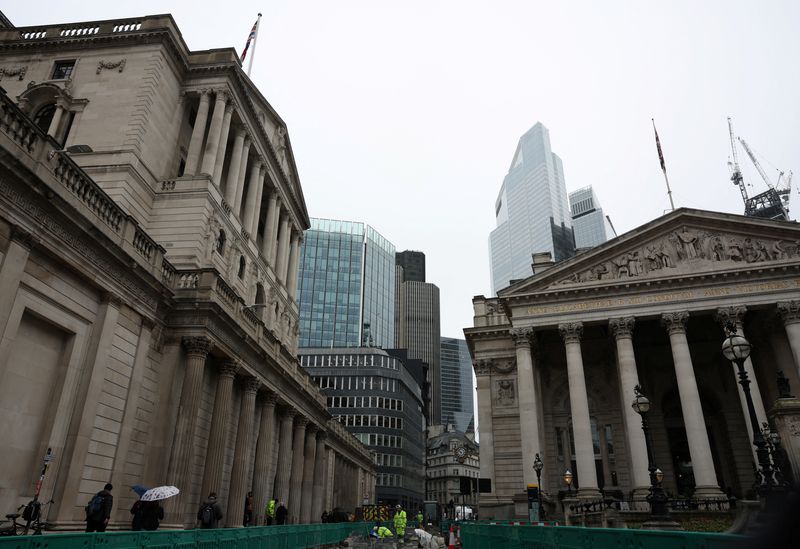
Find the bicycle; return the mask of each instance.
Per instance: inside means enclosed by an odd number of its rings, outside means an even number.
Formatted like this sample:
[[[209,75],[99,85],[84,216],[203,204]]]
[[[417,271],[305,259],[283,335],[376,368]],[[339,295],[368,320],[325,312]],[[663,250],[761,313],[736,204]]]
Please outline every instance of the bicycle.
[[[6,519],[11,521],[12,523],[10,526],[0,527],[0,536],[13,536],[22,535],[19,530],[25,528],[23,524],[19,523],[15,520],[21,516],[19,512],[26,506],[22,505],[17,509],[17,512],[15,513],[6,514]]]
[[[42,522],[43,508],[53,504],[53,500],[43,504],[35,497],[26,505],[22,505],[18,508],[16,513],[6,514],[6,518],[13,523],[9,526],[0,528],[0,536],[9,536],[28,535],[29,533],[33,535],[42,535],[43,531],[49,529],[51,525],[47,521]],[[17,522],[17,519],[22,516],[26,523]]]

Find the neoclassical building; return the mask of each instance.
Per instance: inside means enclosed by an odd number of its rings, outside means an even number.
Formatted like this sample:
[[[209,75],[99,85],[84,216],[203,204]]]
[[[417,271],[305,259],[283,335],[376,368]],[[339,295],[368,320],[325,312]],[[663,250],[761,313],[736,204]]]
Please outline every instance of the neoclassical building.
[[[114,483],[115,507],[111,527],[128,527],[133,484],[179,486],[181,495],[167,502],[167,524],[192,526],[198,503],[211,491],[217,491],[229,525],[241,525],[246,492],[254,490],[258,515],[272,496],[287,503],[292,522],[318,521],[323,507],[353,509],[364,497],[374,499],[374,465],[367,449],[330,416],[318,388],[298,363],[296,285],[300,240],[309,220],[285,123],[247,77],[233,48],[190,52],[171,16],[161,15],[114,21],[99,21],[20,28],[0,24],[0,429],[4,462],[0,477],[0,513],[9,513],[32,498],[48,448],[54,456],[42,484],[42,501],[55,500],[48,517],[62,529],[82,526],[86,502],[108,481]]]
[[[524,486],[537,482],[532,462],[538,452],[544,462],[542,485],[552,499],[566,488],[562,479],[567,467],[574,473],[578,497],[597,498],[601,490],[627,499],[649,487],[648,463],[641,419],[630,406],[638,383],[653,404],[649,417],[656,463],[665,473],[664,485],[672,495],[714,499],[726,493],[746,497],[754,481],[751,431],[743,394],[732,365],[721,354],[725,323],[732,321],[754,346],[747,364],[758,422],[764,422],[777,396],[776,373],[782,370],[794,387],[800,389],[800,230],[798,224],[681,208],[573,258],[554,265],[535,253],[531,276],[500,291],[497,298],[474,297],[474,326],[465,330],[477,378],[481,478],[492,478],[492,492],[480,496],[481,517],[525,516]]]

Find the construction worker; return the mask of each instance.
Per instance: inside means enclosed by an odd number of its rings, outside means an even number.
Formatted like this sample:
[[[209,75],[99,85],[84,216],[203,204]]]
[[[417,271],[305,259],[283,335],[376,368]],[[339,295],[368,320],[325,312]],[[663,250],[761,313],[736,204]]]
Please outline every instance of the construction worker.
[[[380,522],[376,522],[376,524],[373,528],[370,534],[371,537],[382,538],[386,538],[393,537],[391,530],[386,527],[381,525]]]
[[[416,518],[418,527],[423,527],[424,523],[424,517],[422,512],[421,510],[417,512]]]
[[[276,501],[271,498],[265,508],[266,525],[272,525],[274,524],[276,508]]]
[[[404,538],[407,520],[406,513],[399,504],[396,507],[396,511],[394,517],[394,524],[398,539],[399,538]]]

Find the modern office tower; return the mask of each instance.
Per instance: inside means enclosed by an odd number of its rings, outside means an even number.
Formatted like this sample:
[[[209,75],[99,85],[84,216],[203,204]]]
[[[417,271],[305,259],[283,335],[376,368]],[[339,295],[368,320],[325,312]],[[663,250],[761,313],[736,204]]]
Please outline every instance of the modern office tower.
[[[441,342],[440,362],[441,376],[441,425],[452,425],[457,432],[465,433],[474,429],[474,421],[472,367],[472,363],[466,341],[461,339],[442,337]]]
[[[425,253],[418,251],[405,250],[405,251],[396,253],[396,263],[404,268],[404,281],[412,281],[425,282]]]
[[[397,347],[407,349],[409,358],[420,359],[429,365],[428,380],[430,389],[428,406],[431,424],[438,424],[441,420],[441,383],[440,360],[440,302],[439,289],[436,285],[420,280],[408,280],[405,276],[405,271],[399,264],[396,273],[396,290],[395,343]],[[412,265],[412,271],[424,273],[424,255],[420,252],[402,252],[402,254],[419,254],[414,256],[405,255],[404,258],[422,256],[422,265],[420,270],[419,263]]]
[[[408,510],[419,509],[425,494],[424,466],[426,442],[422,409],[424,374],[420,361],[403,360],[403,350],[385,350],[371,347],[331,349],[313,348],[301,349],[300,362],[325,396],[329,412],[352,434],[372,451],[377,473],[376,496],[378,501],[392,505],[399,504]],[[336,470],[351,467],[342,459],[335,466]],[[361,487],[354,477],[351,489],[361,493]]]
[[[614,235],[613,228],[604,214],[592,186],[588,186],[569,193],[570,209],[576,249],[589,248],[596,246],[605,242]]]
[[[495,204],[495,210],[497,227],[491,232],[489,239],[492,289],[495,294],[513,280],[526,278],[531,275],[531,253],[550,252],[552,259],[557,262],[574,255],[574,243],[561,158],[551,152],[548,129],[538,122],[521,137],[509,170],[505,177]]]
[[[298,275],[300,336],[299,347],[348,347],[371,346],[386,348],[394,347],[395,297],[395,246],[368,225],[356,222],[311,218],[311,228],[307,230],[300,254],[300,267]]]

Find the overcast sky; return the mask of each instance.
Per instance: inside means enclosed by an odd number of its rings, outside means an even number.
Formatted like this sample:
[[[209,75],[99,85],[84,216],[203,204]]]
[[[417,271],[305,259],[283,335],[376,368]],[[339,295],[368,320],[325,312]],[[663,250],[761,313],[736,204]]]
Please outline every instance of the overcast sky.
[[[800,1],[649,2],[423,1],[170,1],[107,2],[66,0],[56,3],[9,2],[2,9],[17,27],[172,12],[191,50],[234,46],[240,53],[258,11],[264,12],[251,76],[288,126],[310,215],[367,222],[402,250],[414,249],[426,252],[428,281],[441,287],[442,336],[463,337],[462,329],[472,324],[471,297],[490,293],[487,238],[494,225],[493,205],[520,135],[539,120],[549,128],[552,148],[563,160],[568,191],[592,184],[619,234],[661,215],[669,206],[655,150],[650,117],[657,122],[676,205],[739,213],[744,210],[739,191],[729,182],[727,116],[734,117],[734,128],[762,157],[766,172],[774,178],[776,168],[800,170],[800,32]],[[742,153],[744,176],[759,192],[766,187]],[[800,213],[800,197],[795,189],[792,200]]]

